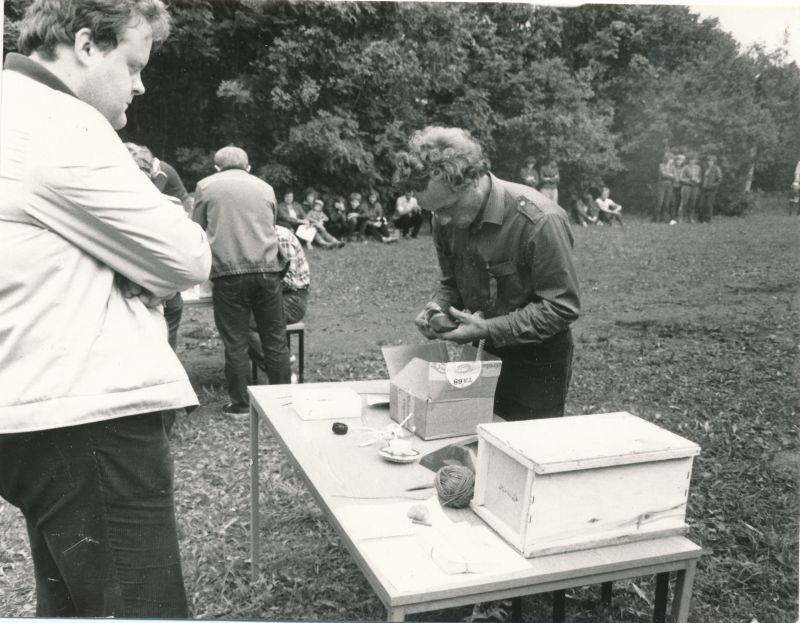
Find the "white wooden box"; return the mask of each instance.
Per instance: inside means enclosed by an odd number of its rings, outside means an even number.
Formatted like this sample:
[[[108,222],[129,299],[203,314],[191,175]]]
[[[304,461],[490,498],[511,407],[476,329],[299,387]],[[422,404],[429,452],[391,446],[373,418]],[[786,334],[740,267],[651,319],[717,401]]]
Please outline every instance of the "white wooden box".
[[[686,532],[685,516],[693,457],[701,451],[698,445],[629,413],[614,413],[523,421],[480,424],[477,428],[479,441],[474,495],[471,506],[477,514],[526,557],[576,550]]]

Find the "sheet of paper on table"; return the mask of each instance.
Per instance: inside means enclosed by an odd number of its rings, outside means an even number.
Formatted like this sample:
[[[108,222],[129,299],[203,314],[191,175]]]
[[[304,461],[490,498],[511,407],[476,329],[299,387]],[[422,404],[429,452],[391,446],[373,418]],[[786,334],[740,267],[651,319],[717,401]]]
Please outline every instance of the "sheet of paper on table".
[[[361,418],[362,404],[361,397],[355,390],[346,387],[314,388],[305,388],[300,385],[293,385],[292,390],[292,408],[302,420],[344,419]]]
[[[384,538],[392,538],[402,536],[411,536],[415,534],[414,525],[407,515],[408,508],[412,505],[413,501],[405,503],[378,505],[355,505],[343,508],[338,514],[340,519],[346,530],[357,541]]]
[[[506,544],[500,537],[481,522],[477,523],[466,520],[467,516],[476,519],[470,510],[445,513],[436,496],[427,500],[419,502],[410,501],[387,504],[356,505],[342,509],[339,513],[340,519],[366,556],[370,557],[399,591],[413,591],[448,582],[449,577],[455,580],[464,573],[473,576],[529,569],[529,562]],[[413,523],[407,516],[411,505],[424,505],[428,510],[428,526]]]

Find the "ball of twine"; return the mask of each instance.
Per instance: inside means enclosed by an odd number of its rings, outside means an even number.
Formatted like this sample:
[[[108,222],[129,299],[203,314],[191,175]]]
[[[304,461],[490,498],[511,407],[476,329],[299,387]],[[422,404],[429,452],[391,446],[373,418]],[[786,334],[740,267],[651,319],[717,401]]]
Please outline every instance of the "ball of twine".
[[[460,465],[449,465],[439,469],[435,476],[434,483],[440,500],[443,505],[454,508],[465,508],[473,497],[474,490],[475,476],[470,468]]]

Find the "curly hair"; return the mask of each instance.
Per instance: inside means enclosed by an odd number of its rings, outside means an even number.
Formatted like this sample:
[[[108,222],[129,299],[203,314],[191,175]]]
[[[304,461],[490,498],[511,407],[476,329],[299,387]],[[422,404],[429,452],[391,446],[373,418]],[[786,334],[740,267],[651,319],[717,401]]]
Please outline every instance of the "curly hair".
[[[425,189],[431,179],[440,178],[447,181],[455,190],[489,172],[489,160],[484,156],[482,146],[465,129],[429,126],[414,133],[409,140],[407,151],[397,153],[395,159],[396,169],[393,178],[394,185],[407,189],[418,191]]]
[[[46,60],[55,60],[57,45],[72,45],[79,30],[86,28],[90,29],[94,41],[100,49],[105,51],[117,47],[133,20],[137,18],[146,20],[152,28],[153,48],[157,48],[169,35],[172,20],[162,0],[34,0],[26,10],[20,26],[18,45],[20,52],[26,55],[37,52]]]

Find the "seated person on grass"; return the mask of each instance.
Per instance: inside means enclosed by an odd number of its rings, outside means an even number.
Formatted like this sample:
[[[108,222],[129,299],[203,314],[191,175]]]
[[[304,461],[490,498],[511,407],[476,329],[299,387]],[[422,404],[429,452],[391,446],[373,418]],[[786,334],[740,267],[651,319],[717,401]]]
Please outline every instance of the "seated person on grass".
[[[293,231],[301,224],[309,225],[306,216],[306,212],[300,204],[294,201],[294,195],[292,191],[286,191],[283,197],[283,201],[278,204],[277,209],[277,214],[276,223]]]
[[[403,195],[399,196],[396,201],[395,211],[393,217],[395,228],[402,233],[403,238],[407,238],[410,230],[411,238],[416,238],[422,225],[422,211],[411,189],[406,189]]]
[[[349,204],[346,215],[348,224],[347,236],[347,240],[351,241],[356,238],[362,241],[369,218],[365,212],[361,194],[357,192],[352,192],[349,198]]]
[[[325,224],[329,219],[323,208],[324,203],[322,199],[315,199],[312,208],[306,215],[309,221],[310,225],[316,229],[316,235],[312,242],[315,244],[324,248],[336,248],[344,245],[327,231]]]
[[[586,192],[577,197],[574,204],[574,215],[576,222],[582,226],[595,225],[599,223],[598,213],[599,209],[596,204],[590,193]]]
[[[599,210],[599,217],[601,222],[612,224],[617,221],[620,226],[624,226],[621,213],[622,211],[622,206],[614,201],[610,198],[610,188],[603,186],[601,196],[595,200],[595,204]]]
[[[328,220],[324,222],[328,232],[333,236],[339,239],[343,243],[348,231],[348,227],[346,201],[344,197],[338,196],[333,200],[332,206],[323,208],[328,216]]]
[[[376,191],[370,191],[367,202],[363,207],[364,212],[368,218],[365,228],[365,233],[378,241],[385,243],[394,242],[398,239],[392,237],[388,226],[388,222]]]

